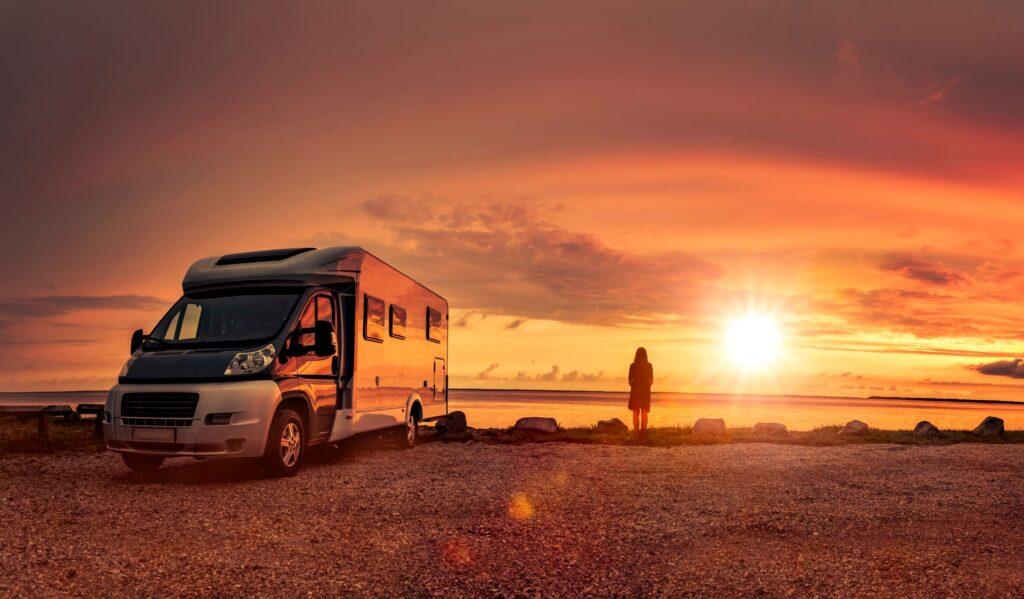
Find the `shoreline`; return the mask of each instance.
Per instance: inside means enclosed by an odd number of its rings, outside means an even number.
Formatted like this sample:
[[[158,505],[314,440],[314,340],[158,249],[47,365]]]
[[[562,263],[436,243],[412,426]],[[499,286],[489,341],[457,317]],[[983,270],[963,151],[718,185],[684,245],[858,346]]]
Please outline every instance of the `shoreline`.
[[[670,396],[728,398],[815,399],[832,399],[836,400],[930,402],[956,404],[1024,406],[1024,401],[997,399],[989,399],[934,397],[870,396],[848,396],[828,395],[733,393],[673,391],[653,391],[651,396],[664,398]],[[507,389],[501,388],[451,387],[450,392],[491,393],[499,394],[536,393],[563,395],[628,395],[628,390],[594,390],[523,388]],[[28,399],[34,396],[56,396],[61,397],[79,395],[94,395],[107,394],[108,390],[95,390],[22,391],[0,391],[0,405],[8,398],[23,398]]]
[[[646,438],[640,441],[633,432],[615,434],[598,432],[595,427],[579,427],[565,428],[553,433],[519,431],[512,428],[468,428],[465,434],[443,435],[430,428],[420,430],[425,442],[459,443],[472,442],[500,445],[516,445],[526,443],[568,443],[572,444],[653,447],[677,447],[701,445],[751,444],[762,443],[801,446],[836,446],[882,444],[928,446],[939,446],[972,443],[1002,445],[1024,444],[1024,431],[1008,430],[1002,435],[983,436],[964,429],[939,431],[936,435],[918,436],[910,429],[871,429],[861,434],[841,434],[842,426],[820,427],[805,431],[790,431],[782,435],[754,433],[751,427],[728,427],[723,435],[694,434],[691,427],[648,427]]]
[[[842,426],[825,426],[807,430],[788,430],[783,434],[754,433],[752,427],[726,427],[723,434],[694,434],[691,426],[665,426],[648,428],[645,438],[641,440],[632,431],[613,433],[599,432],[595,426],[567,427],[548,433],[515,429],[511,427],[467,427],[464,433],[444,434],[428,423],[420,427],[419,443],[509,445],[561,443],[580,445],[650,447],[684,447],[688,446],[762,444],[823,447],[859,445],[944,446],[963,444],[1002,445],[1024,444],[1024,430],[1007,430],[1001,435],[978,435],[967,429],[947,429],[931,435],[915,435],[912,429],[891,429],[871,428],[858,434],[842,434]],[[93,421],[89,419],[73,422],[51,421],[51,444],[37,441],[35,421],[4,419],[0,422],[0,460],[17,456],[106,451],[104,442],[92,437]],[[355,435],[356,439],[380,436],[378,432]]]

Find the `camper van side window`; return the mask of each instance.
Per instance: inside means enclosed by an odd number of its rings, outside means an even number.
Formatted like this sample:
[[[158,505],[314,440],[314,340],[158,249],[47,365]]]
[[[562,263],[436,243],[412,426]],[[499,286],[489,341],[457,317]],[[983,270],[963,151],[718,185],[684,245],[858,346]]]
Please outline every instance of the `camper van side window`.
[[[364,337],[368,340],[380,342],[384,341],[385,321],[385,302],[377,298],[365,294],[364,319]]]
[[[426,336],[428,340],[439,343],[441,340],[441,336],[442,316],[440,312],[431,308],[427,308]]]
[[[404,308],[392,304],[390,308],[390,335],[395,338],[401,339],[405,339],[406,335],[407,312]]]

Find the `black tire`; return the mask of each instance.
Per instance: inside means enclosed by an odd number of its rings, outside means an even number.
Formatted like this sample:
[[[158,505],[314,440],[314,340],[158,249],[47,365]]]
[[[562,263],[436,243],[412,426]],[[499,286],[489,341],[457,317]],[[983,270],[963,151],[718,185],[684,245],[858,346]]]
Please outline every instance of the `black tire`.
[[[162,464],[165,458],[160,456],[132,453],[120,453],[121,457],[128,468],[137,473],[151,473],[156,471]]]
[[[418,435],[419,416],[415,410],[410,409],[405,422],[402,428],[402,434],[400,443],[403,448],[411,448],[415,446]]]
[[[275,415],[268,434],[267,442],[263,458],[263,466],[271,474],[275,476],[292,476],[298,472],[305,452],[306,436],[301,417],[293,409],[281,408]]]

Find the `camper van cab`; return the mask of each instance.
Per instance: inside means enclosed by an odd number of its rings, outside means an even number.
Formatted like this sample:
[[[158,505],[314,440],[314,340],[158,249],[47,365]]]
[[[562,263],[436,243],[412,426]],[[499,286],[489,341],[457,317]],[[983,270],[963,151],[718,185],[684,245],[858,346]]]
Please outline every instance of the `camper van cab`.
[[[119,453],[131,469],[144,471],[157,469],[165,458],[179,456],[260,458],[275,474],[294,474],[308,446],[339,441],[354,434],[392,427],[404,427],[403,444],[413,446],[419,423],[447,414],[447,346],[448,308],[446,300],[359,247],[303,248],[250,252],[205,258],[192,265],[183,281],[183,295],[146,336],[140,329],[132,337],[131,356],[107,398],[103,430],[108,448]]]

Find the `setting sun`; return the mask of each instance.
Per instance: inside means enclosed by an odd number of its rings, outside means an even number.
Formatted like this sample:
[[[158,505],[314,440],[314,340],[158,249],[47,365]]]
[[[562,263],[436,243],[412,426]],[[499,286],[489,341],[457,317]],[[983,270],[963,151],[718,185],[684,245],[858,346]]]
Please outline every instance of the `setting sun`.
[[[782,335],[775,319],[770,316],[763,314],[750,313],[732,319],[727,326],[726,335],[726,350],[730,359],[737,364],[748,370],[762,369],[774,362],[781,352]]]

